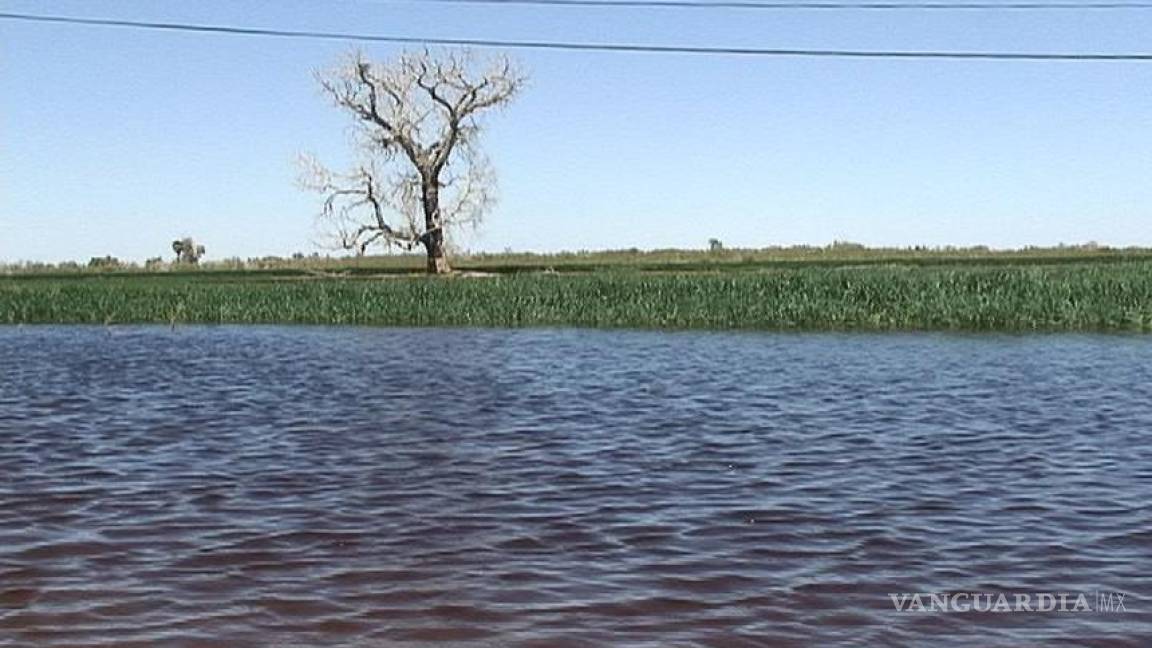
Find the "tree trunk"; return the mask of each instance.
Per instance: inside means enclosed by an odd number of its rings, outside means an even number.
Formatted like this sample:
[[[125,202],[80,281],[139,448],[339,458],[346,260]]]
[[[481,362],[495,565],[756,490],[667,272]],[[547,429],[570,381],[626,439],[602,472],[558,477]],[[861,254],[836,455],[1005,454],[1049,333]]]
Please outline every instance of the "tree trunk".
[[[427,254],[427,274],[449,274],[451,270],[446,254],[444,232],[440,216],[439,201],[439,185],[435,182],[425,183],[422,200],[425,217],[426,233],[424,239],[424,244]]]
[[[435,230],[429,234],[425,244],[427,255],[427,272],[430,274],[447,274],[452,272],[446,256],[445,250],[444,239],[442,230]]]

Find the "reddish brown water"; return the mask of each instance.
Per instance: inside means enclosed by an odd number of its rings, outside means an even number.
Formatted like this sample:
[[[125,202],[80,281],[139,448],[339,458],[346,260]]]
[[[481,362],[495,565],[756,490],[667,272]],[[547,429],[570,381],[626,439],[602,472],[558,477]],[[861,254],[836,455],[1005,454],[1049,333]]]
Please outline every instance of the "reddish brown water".
[[[397,646],[421,644],[563,646],[1067,645],[1149,646],[1152,618],[1152,339],[1115,337],[951,337],[278,328],[0,328],[0,646]],[[889,592],[1094,592],[1125,593],[1127,613],[897,612]]]

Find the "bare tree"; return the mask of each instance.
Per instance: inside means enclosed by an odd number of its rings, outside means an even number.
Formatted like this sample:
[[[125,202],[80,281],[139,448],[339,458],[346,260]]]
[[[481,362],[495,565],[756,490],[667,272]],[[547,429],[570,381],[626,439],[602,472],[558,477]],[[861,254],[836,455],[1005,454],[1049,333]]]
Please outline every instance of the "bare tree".
[[[189,237],[173,241],[172,248],[176,256],[176,263],[181,264],[196,265],[205,253],[205,247],[202,245],[197,245],[193,239]]]
[[[334,230],[340,246],[361,255],[374,243],[411,249],[422,244],[427,254],[427,272],[437,274],[450,272],[446,248],[446,229],[479,222],[494,201],[495,175],[477,145],[481,129],[479,114],[509,104],[525,84],[526,77],[505,57],[481,61],[465,50],[435,54],[426,50],[404,54],[388,64],[372,62],[356,51],[337,67],[316,74],[323,91],[354,118],[359,163],[349,172],[336,174],[309,156],[302,159],[301,185],[325,195],[321,219]]]

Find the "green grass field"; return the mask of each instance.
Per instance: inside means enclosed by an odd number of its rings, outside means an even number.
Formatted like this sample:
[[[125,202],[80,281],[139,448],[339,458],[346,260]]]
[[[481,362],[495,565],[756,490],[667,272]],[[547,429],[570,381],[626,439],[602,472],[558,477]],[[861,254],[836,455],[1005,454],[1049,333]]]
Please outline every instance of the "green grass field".
[[[686,253],[680,258],[580,258],[566,266],[555,257],[496,258],[457,264],[458,268],[494,272],[494,276],[433,278],[397,275],[408,269],[396,261],[311,267],[305,265],[256,271],[209,268],[184,272],[88,272],[72,274],[17,274],[0,278],[0,324],[75,323],[108,324],[149,323],[271,323],[505,327],[558,326],[695,329],[818,330],[1152,331],[1152,258],[1145,252],[1007,255],[908,254],[903,258],[879,254],[802,257],[745,257]]]

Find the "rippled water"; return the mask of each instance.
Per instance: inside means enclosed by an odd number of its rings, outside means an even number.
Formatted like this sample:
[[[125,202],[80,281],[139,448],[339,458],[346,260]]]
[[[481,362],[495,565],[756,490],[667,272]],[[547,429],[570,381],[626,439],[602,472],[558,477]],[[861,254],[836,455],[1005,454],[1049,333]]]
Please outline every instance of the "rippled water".
[[[0,328],[0,645],[170,646],[397,646],[426,643],[505,646],[1151,645],[1152,625],[1152,338],[1067,336],[806,335],[291,328],[46,328]],[[1124,593],[1127,613],[897,612],[889,592],[1097,592]]]

